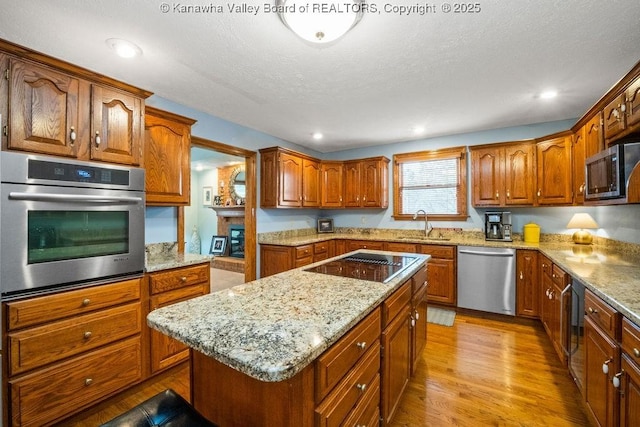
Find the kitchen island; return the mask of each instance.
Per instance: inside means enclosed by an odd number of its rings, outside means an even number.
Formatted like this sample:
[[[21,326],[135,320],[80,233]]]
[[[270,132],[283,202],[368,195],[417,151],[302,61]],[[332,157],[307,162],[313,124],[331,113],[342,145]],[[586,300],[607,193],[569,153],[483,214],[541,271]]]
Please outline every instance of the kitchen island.
[[[391,321],[411,327],[410,306],[415,289],[426,289],[426,265],[429,255],[408,254],[418,259],[387,283],[306,272],[307,267],[293,270],[156,310],[150,313],[147,320],[150,326],[193,348],[192,381],[193,402],[196,408],[213,421],[221,425],[275,425],[308,426],[322,423],[316,406],[329,405],[324,401],[341,392],[322,387],[322,382],[333,387],[341,378],[333,379],[336,363],[324,369],[316,361],[340,344],[353,338],[353,347],[365,355],[354,362],[356,371],[350,370],[344,377],[356,376],[363,372],[376,372],[370,383],[375,383],[381,363],[378,337],[393,326]],[[332,357],[340,364],[341,354],[348,354],[351,350],[347,349]],[[359,393],[365,394],[365,386],[359,383]],[[365,251],[371,253],[384,253],[377,251]]]

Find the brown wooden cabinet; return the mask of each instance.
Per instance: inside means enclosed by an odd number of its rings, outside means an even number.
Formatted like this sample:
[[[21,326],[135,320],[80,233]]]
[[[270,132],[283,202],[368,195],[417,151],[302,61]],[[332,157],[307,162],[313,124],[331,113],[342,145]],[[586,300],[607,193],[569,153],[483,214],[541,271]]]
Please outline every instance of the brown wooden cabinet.
[[[636,131],[640,128],[640,77],[636,77],[628,86],[625,90],[608,104],[603,108],[604,132],[604,139],[607,144],[612,144],[617,139]]]
[[[388,208],[388,195],[389,191],[388,186],[388,165],[390,160],[384,157],[377,157],[344,162],[344,207]]]
[[[602,151],[605,147],[604,143],[603,124],[603,116],[602,112],[600,112],[593,116],[584,126],[585,150],[585,157],[589,157]]]
[[[506,143],[504,144],[493,144],[489,146],[471,147],[473,190],[472,201],[474,206],[495,206],[534,205],[535,152],[533,143]]]
[[[148,273],[147,277],[149,285],[150,303],[149,310],[152,311],[158,308],[204,295],[210,292],[210,263],[200,265],[183,267],[157,272]],[[189,359],[189,348],[185,345],[156,330],[150,330],[151,373],[154,374]]]
[[[99,83],[77,77],[77,73],[71,74],[53,67],[11,57],[7,76],[10,81],[8,93],[9,110],[7,148],[25,151],[90,160],[131,165],[139,165],[142,160],[144,99],[148,94],[141,91],[135,94]]]
[[[518,249],[516,252],[516,315],[526,317],[535,318],[539,318],[540,312],[540,284],[538,279],[539,275],[538,254],[538,250],[526,250]]]
[[[569,275],[560,268],[552,263],[545,255],[539,255],[540,268],[539,273],[541,280],[541,320],[546,331],[562,364],[566,367],[568,361],[565,349],[568,348],[569,332],[569,326],[565,319],[569,319],[570,307],[570,295],[567,287],[571,279]]]
[[[572,137],[571,133],[566,132],[561,134],[557,134],[537,143],[536,148],[537,152],[536,156],[537,166],[537,203],[540,205],[564,205],[573,203],[573,185],[572,162]]]
[[[572,136],[572,170],[573,174],[572,178],[573,186],[573,205],[582,205],[584,202],[584,196],[586,185],[585,170],[586,148],[586,125],[580,129]]]
[[[49,425],[89,407],[102,399],[143,379],[141,283],[140,278],[126,281],[69,291],[5,303],[8,364],[8,415],[12,425]]]
[[[289,246],[269,245],[262,244],[260,247],[260,277],[265,277],[283,272],[291,269],[300,267],[332,257],[337,255],[335,242],[331,241],[325,241],[293,247]]]
[[[585,295],[585,380],[584,384],[586,405],[598,425],[604,427],[612,427],[618,425],[619,418],[620,396],[612,381],[615,375],[620,372],[620,348],[617,342],[620,322],[619,313],[587,289]]]
[[[143,163],[145,170],[146,205],[166,205],[170,206],[183,205],[189,205],[191,192],[190,179],[191,126],[195,123],[195,120],[153,108],[147,106],[145,116],[145,135]]]
[[[428,282],[427,295],[427,300],[431,303],[437,303],[441,305],[456,306],[457,302],[457,287],[456,264],[456,250],[455,246],[438,245],[420,245],[420,253],[432,255],[427,265],[427,278]]]
[[[412,277],[412,292],[411,311],[412,333],[411,356],[411,376],[415,373],[422,355],[427,343],[427,312],[428,308],[427,295],[428,282],[427,281],[428,274],[426,266]]]
[[[377,241],[361,240],[346,240],[346,248],[347,248],[346,252],[349,252],[361,249],[378,250],[384,250],[384,242]]]
[[[620,426],[629,427],[640,425],[640,328],[625,318],[622,321],[622,336],[621,340],[622,356],[621,360],[620,409]]]
[[[261,208],[319,207],[321,198],[320,183],[320,164],[319,160],[279,147],[273,147],[260,150],[261,160]]]
[[[321,207],[326,208],[340,208],[344,207],[343,198],[344,167],[343,162],[337,162],[323,161],[321,164]]]

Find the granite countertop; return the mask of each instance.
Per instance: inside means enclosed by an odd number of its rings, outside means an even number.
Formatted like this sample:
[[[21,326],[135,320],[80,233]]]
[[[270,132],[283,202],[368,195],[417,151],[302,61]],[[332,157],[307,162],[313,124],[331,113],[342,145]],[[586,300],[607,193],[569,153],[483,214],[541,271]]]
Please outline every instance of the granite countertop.
[[[145,272],[154,272],[208,262],[213,259],[213,255],[207,255],[184,253],[177,253],[177,242],[168,243],[148,244],[145,248]]]
[[[309,272],[304,270],[325,261],[292,270],[155,310],[148,315],[147,321],[150,326],[227,365],[252,377],[263,381],[274,382],[281,381],[292,377],[314,360],[375,308],[431,257],[427,255],[411,254],[420,260],[388,283],[382,283]],[[380,251],[366,251],[376,253]]]

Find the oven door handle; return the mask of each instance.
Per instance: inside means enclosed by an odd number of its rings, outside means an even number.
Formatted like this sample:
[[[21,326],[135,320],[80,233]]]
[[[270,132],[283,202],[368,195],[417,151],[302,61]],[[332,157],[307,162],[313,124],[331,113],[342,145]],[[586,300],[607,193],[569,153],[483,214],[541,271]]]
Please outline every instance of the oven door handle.
[[[111,196],[63,194],[52,194],[48,193],[42,194],[36,193],[14,192],[9,192],[9,199],[15,200],[36,201],[66,203],[94,203],[98,204],[103,203],[111,203],[132,204],[143,202],[143,197],[127,196]]]

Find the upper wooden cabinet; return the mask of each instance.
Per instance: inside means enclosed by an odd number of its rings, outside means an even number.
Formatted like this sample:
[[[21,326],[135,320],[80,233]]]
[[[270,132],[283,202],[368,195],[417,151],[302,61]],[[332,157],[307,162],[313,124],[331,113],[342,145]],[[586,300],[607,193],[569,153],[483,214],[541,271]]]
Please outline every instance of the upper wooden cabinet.
[[[572,140],[572,167],[573,197],[573,203],[576,205],[582,205],[584,202],[584,194],[586,185],[585,176],[586,143],[585,139],[586,131],[586,125],[573,135]]]
[[[603,121],[603,114],[601,112],[597,114],[586,123],[583,128],[584,132],[585,150],[585,158],[597,154],[605,148],[604,142]]]
[[[343,200],[344,165],[343,162],[335,161],[337,162],[321,162],[321,206],[327,208],[340,208],[344,207]]]
[[[147,107],[145,117],[145,137],[143,163],[145,170],[145,179],[146,201],[147,205],[190,205],[190,147],[191,141],[190,132],[195,120],[149,107]]]
[[[565,133],[553,135],[548,140],[543,140],[536,145],[537,175],[537,203],[541,205],[572,204],[573,199],[572,154],[572,134],[566,131]]]
[[[280,147],[273,147],[260,150],[261,158],[261,207],[265,208],[314,207],[320,207],[320,161]]]
[[[344,207],[363,207],[388,208],[388,165],[390,160],[384,157],[376,157],[345,162],[344,167],[345,172],[344,179]]]
[[[606,142],[610,144],[616,139],[639,129],[640,127],[640,76],[629,85],[625,91],[607,105],[603,110],[604,118],[604,137]]]
[[[490,146],[471,147],[473,190],[473,203],[475,207],[491,206],[534,205],[535,152],[533,143],[520,143],[516,144],[508,143],[506,144],[494,144]]]
[[[6,84],[0,85],[1,104],[0,113],[7,115],[2,150],[18,150],[88,160],[140,166],[142,156],[144,101],[151,93],[114,80],[75,66],[0,40],[0,64]]]

